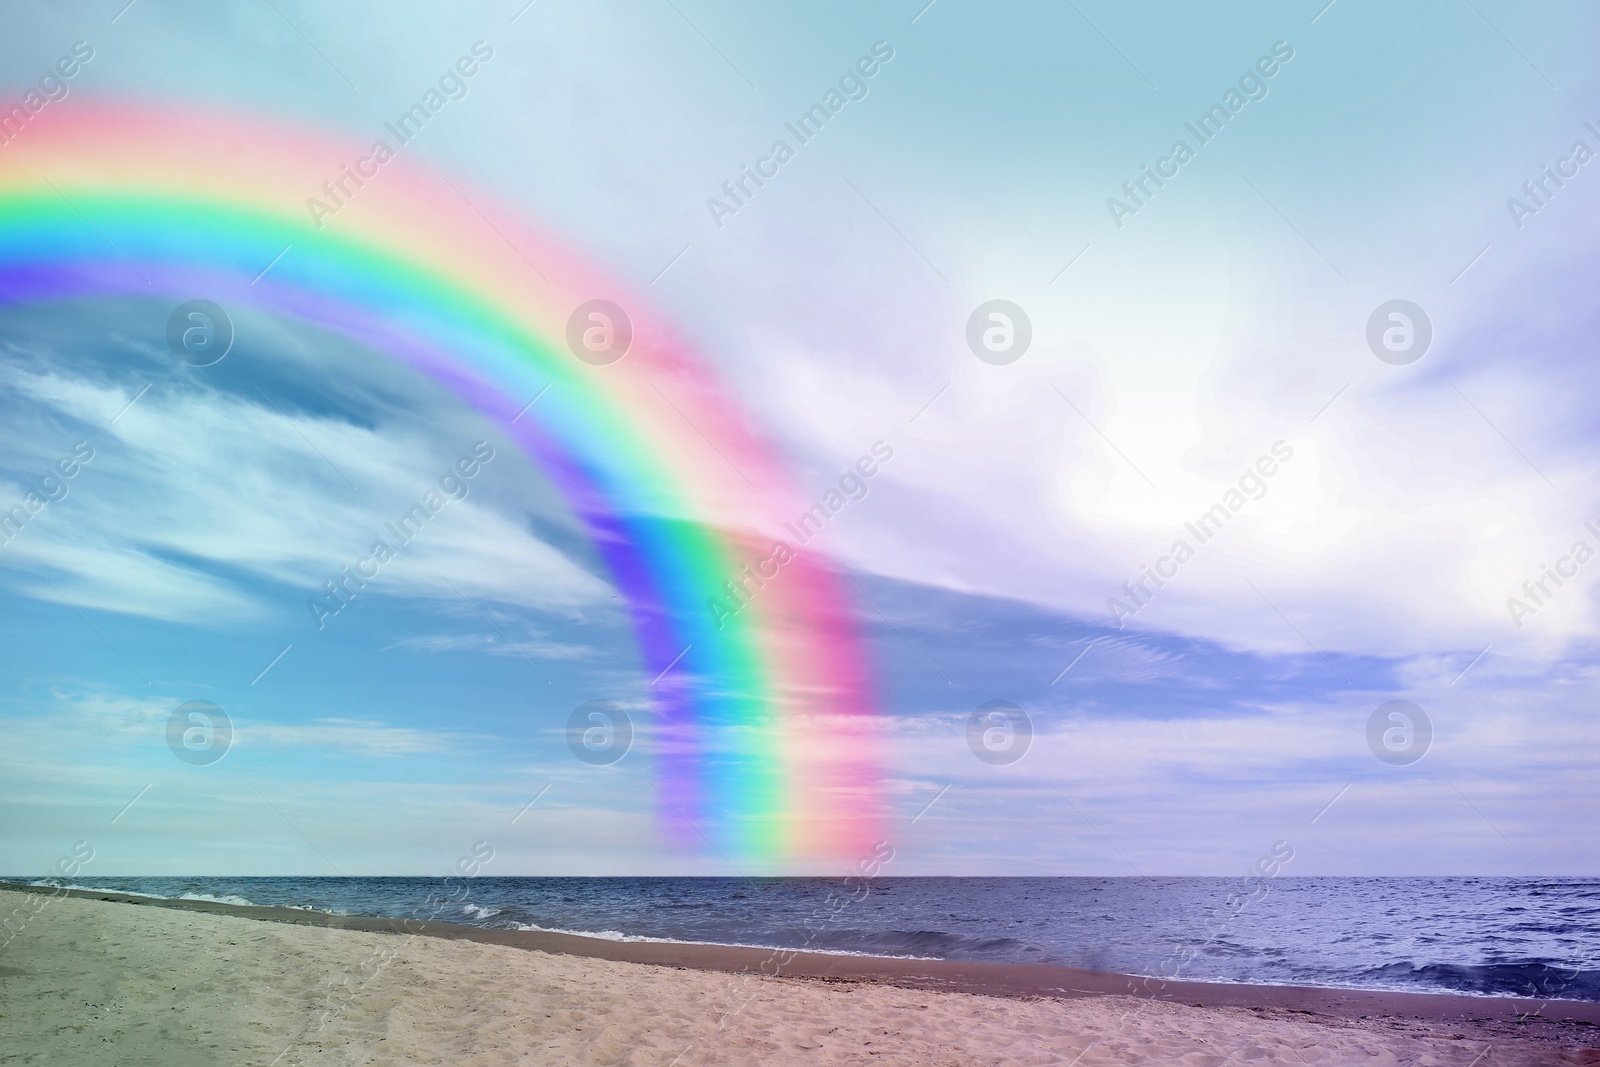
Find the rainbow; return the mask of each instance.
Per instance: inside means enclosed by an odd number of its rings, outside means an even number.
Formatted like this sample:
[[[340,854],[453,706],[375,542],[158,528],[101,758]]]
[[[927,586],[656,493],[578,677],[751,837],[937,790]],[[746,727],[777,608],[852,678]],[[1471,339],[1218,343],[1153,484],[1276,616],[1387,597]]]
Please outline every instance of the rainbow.
[[[596,272],[462,182],[429,173],[392,143],[384,153],[242,115],[99,104],[78,98],[48,111],[0,150],[0,304],[139,297],[174,305],[193,299],[251,308],[337,332],[433,378],[499,425],[556,484],[587,530],[629,612],[650,695],[651,756],[664,831],[679,845],[768,860],[860,856],[877,836],[880,816],[873,695],[842,578],[811,550],[802,550],[734,616],[712,609],[744,567],[768,555],[784,521],[804,511],[778,463],[644,297]],[[568,324],[578,306],[601,298],[624,308],[632,324],[632,343],[620,362],[593,366],[568,349]],[[551,709],[541,729],[564,727],[567,709]]]

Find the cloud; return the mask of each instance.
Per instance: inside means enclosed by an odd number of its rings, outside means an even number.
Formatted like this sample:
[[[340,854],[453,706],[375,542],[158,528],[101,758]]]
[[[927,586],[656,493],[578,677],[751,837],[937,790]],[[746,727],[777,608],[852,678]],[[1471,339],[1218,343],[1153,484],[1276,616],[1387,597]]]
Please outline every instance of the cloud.
[[[530,631],[522,634],[507,634],[509,641],[496,634],[431,634],[408,637],[384,647],[384,651],[435,653],[467,652],[516,657],[526,654],[539,659],[589,659],[599,654],[599,650],[591,646],[550,640],[545,634]]]
[[[93,749],[113,753],[144,744],[155,750],[165,745],[167,722],[182,701],[175,698],[131,696],[111,689],[55,688],[50,689],[45,713],[0,715],[17,750],[30,753],[21,763],[36,763],[56,748],[75,752],[81,759]],[[485,738],[467,733],[396,726],[381,721],[323,717],[297,723],[260,718],[234,710],[234,745],[241,749],[328,751],[375,757],[444,753],[482,742]]]
[[[1297,276],[1243,273],[1229,285],[1179,283],[1176,276],[1219,249],[1174,246],[1176,260],[1140,278],[1125,246],[1098,273],[1075,280],[1071,321],[1033,301],[1037,341],[1023,361],[1002,369],[984,365],[961,349],[958,308],[933,323],[908,319],[920,289],[865,293],[846,321],[888,317],[908,324],[901,340],[882,356],[849,350],[823,321],[793,321],[781,337],[764,324],[781,315],[786,289],[727,328],[762,369],[747,398],[786,439],[818,483],[852,451],[881,436],[897,449],[867,498],[828,529],[824,546],[860,570],[955,590],[1013,597],[1090,620],[1110,618],[1107,603],[1182,537],[1197,553],[1129,625],[1276,654],[1305,651],[1400,655],[1502,644],[1543,659],[1600,632],[1590,573],[1532,628],[1516,632],[1505,599],[1570,545],[1600,508],[1591,489],[1593,420],[1564,400],[1596,374],[1563,358],[1510,365],[1492,354],[1510,345],[1564,351],[1588,334],[1581,314],[1451,292],[1429,300],[1440,338],[1424,362],[1407,370],[1380,364],[1364,347],[1360,330],[1377,299],[1363,293],[1333,294]],[[1280,440],[1295,453],[1219,534],[1203,544],[1186,528]],[[1575,240],[1510,288],[1535,290],[1584,273],[1582,243]],[[907,348],[939,354],[928,361],[899,358]]]
[[[467,735],[390,726],[380,722],[327,718],[301,724],[242,721],[235,726],[235,744],[243,748],[251,746],[305,750],[330,750],[374,757],[384,757],[443,752],[459,747]]]
[[[82,606],[184,622],[239,622],[286,603],[268,588],[287,585],[300,597],[312,595],[384,540],[399,552],[364,592],[373,595],[458,599],[457,589],[470,597],[523,607],[572,608],[609,599],[608,584],[529,531],[524,515],[500,502],[517,494],[495,494],[490,482],[514,482],[525,467],[512,450],[502,449],[469,486],[467,499],[449,501],[403,548],[386,526],[417,504],[472,441],[438,442],[408,432],[393,422],[369,427],[336,415],[308,414],[260,395],[234,395],[167,382],[148,390],[110,426],[105,423],[135,399],[136,389],[63,371],[17,373],[10,382],[14,411],[41,404],[44,410],[16,420],[0,438],[21,452],[48,422],[81,420],[76,430],[97,452],[73,482],[70,496],[55,503],[0,553],[12,588],[36,597],[55,599],[42,577],[47,573],[69,599]]]

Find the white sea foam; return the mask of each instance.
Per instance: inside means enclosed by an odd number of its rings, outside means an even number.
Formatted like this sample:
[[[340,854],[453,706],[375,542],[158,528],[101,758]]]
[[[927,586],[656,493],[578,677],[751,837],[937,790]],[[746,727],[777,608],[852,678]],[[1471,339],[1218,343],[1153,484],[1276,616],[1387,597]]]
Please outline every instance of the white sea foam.
[[[213,903],[243,907],[280,907],[296,910],[329,914],[349,914],[344,909],[320,909],[310,905],[262,905],[252,900],[233,894],[221,894],[185,892],[174,895],[95,885],[89,885],[45,879],[37,879],[32,881],[13,883],[33,887],[45,887],[150,900],[180,900]]]
[[[780,952],[803,952],[809,954],[887,959],[936,960],[940,957],[892,954],[814,947],[778,946],[767,944],[679,939],[626,934],[615,930],[592,931],[547,927],[529,923],[515,923],[511,928],[521,932],[545,932],[618,942],[725,947]]]
[[[175,899],[211,902],[239,906],[259,906],[253,901],[231,894],[214,895],[209,893],[182,893]],[[308,907],[304,910],[312,910]]]

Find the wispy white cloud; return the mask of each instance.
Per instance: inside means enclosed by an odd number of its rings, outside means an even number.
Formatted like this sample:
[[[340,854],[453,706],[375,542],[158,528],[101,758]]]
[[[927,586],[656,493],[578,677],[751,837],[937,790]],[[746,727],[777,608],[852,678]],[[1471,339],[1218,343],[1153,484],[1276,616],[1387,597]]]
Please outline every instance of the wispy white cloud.
[[[470,652],[514,657],[526,654],[542,659],[588,659],[597,655],[597,650],[591,646],[550,640],[545,634],[534,632],[519,634],[512,633],[502,637],[497,634],[433,634],[408,637],[385,647],[384,651],[398,651],[432,653]]]
[[[260,398],[199,390],[153,389],[109,426],[103,424],[132,400],[135,390],[61,372],[23,372],[9,383],[19,398],[48,406],[60,419],[82,419],[102,428],[83,431],[97,455],[74,480],[70,497],[52,506],[0,555],[13,588],[38,597],[50,594],[39,574],[48,574],[70,599],[85,606],[187,622],[245,619],[267,610],[258,583],[281,583],[309,596],[383,540],[399,551],[366,593],[457,600],[458,594],[511,605],[563,609],[609,599],[606,584],[529,531],[523,516],[484,489],[489,481],[518,478],[521,460],[507,448],[480,472],[464,500],[453,499],[403,548],[387,527],[428,492],[455,457],[397,426],[366,427],[341,418],[285,413]],[[7,443],[20,446],[31,428],[14,423]]]
[[[167,721],[181,701],[173,698],[134,696],[103,688],[57,688],[50,690],[42,712],[0,714],[0,721],[18,764],[41,764],[63,755],[91,762],[109,753],[145,745],[155,752],[165,745]],[[325,752],[374,757],[459,751],[485,742],[485,737],[464,731],[419,729],[377,721],[323,716],[299,723],[260,718],[234,711],[232,744],[242,750],[256,749],[279,756]]]
[[[327,718],[301,724],[288,724],[265,722],[241,722],[235,732],[235,743],[241,746],[260,746],[286,749],[339,751],[368,756],[387,757],[426,753],[440,753],[458,747],[466,737],[460,734],[395,727],[383,723]]]

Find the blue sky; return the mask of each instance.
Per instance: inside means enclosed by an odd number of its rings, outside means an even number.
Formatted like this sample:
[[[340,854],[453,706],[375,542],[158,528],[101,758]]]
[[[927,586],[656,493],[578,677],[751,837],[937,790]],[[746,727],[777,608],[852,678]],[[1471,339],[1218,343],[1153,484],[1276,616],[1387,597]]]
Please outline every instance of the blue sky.
[[[774,12],[705,1],[646,4],[273,5],[120,2],[21,6],[0,49],[0,96],[10,101],[80,38],[97,50],[66,98],[203,101],[297,122],[365,144],[479,38],[496,57],[406,151],[488,189],[592,259],[657,296],[806,486],[821,491],[878,438],[896,449],[868,496],[827,528],[825,548],[851,573],[885,699],[895,873],[1236,873],[1279,838],[1294,842],[1299,874],[1596,874],[1596,563],[1517,627],[1505,603],[1600,519],[1593,483],[1596,161],[1518,227],[1505,203],[1600,125],[1591,59],[1595,14],[1583,5],[1309,3],[1125,9],[1112,4],[821,4]],[[648,740],[612,767],[574,761],[563,733],[571,709],[598,696],[638,708],[648,688],[612,587],[565,506],[532,466],[455,399],[375,354],[287,322],[241,316],[235,350],[210,369],[177,365],[160,343],[167,307],[130,301],[0,313],[0,505],[8,506],[80,440],[95,456],[0,555],[0,870],[32,874],[85,838],[102,873],[431,873],[486,837],[502,873],[729,873],[721,856],[675,854],[657,839]],[[359,602],[316,630],[304,600],[479,439],[498,454]],[[720,228],[705,204],[881,40],[895,52],[844,111]],[[1119,630],[1106,606],[1280,440],[1294,451],[1254,499]],[[235,723],[233,750],[211,767],[178,762],[164,741],[170,712],[189,699],[218,703]],[[1435,329],[1430,351],[1409,367],[1379,362],[1363,339],[1372,310],[1393,298],[1420,304]],[[1398,697],[1425,708],[1435,733],[1426,757],[1402,768],[1375,759],[1366,734],[1373,708]],[[965,348],[967,316],[995,297],[1024,307],[1034,344],[1018,363],[994,367]],[[990,699],[1024,707],[1036,732],[1026,757],[997,768],[968,751],[966,719]],[[1185,130],[1280,41],[1294,54],[1208,145]],[[1118,228],[1106,203],[1182,137],[1196,156]]]

